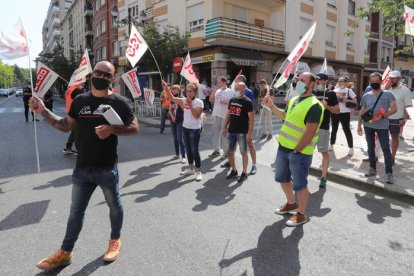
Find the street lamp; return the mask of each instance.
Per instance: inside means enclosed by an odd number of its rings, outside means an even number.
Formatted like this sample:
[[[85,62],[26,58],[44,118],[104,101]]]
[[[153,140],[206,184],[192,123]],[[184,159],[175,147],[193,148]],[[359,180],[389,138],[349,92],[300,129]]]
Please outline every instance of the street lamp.
[[[131,16],[131,8],[128,8],[128,17],[124,19],[120,20],[117,20],[117,19],[119,16],[119,12],[117,7],[115,5],[111,11],[111,14],[118,27],[123,26],[126,24],[128,24],[128,37],[131,32],[132,17]]]

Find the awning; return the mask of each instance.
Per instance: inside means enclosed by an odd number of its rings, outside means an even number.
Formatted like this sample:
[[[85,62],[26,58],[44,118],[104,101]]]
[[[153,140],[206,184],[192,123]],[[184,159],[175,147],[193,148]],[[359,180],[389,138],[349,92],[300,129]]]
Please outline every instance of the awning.
[[[281,73],[288,66],[289,62],[283,63],[285,60],[286,59],[279,59],[273,64],[272,73],[273,74]],[[310,71],[310,69],[309,65],[305,62],[298,62],[294,69],[292,69],[291,74],[299,75],[301,73]],[[283,64],[283,67],[281,67],[282,65]]]
[[[263,58],[260,52],[254,51],[226,51],[226,53],[235,64],[239,66],[263,66],[267,63],[263,60]]]
[[[322,66],[322,64],[313,64],[311,68],[311,73],[316,74],[320,73],[320,70]],[[327,65],[328,71],[328,77],[332,78],[336,78],[336,73],[332,66]]]

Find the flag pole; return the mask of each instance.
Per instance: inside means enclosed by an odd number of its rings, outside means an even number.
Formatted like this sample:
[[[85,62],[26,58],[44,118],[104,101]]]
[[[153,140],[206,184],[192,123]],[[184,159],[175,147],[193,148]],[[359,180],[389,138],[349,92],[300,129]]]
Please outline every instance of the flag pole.
[[[19,19],[21,27],[22,28],[25,35],[26,42],[28,46],[28,50],[29,68],[29,73],[30,77],[31,87],[32,97],[33,95],[34,90],[33,83],[33,78],[32,74],[31,61],[30,48],[29,41],[27,38],[27,34],[24,28],[20,16]],[[32,110],[33,114],[34,131],[35,145],[36,158],[37,166],[38,173],[40,173],[40,163],[39,156],[38,141],[37,132],[36,115]]]
[[[163,77],[160,69],[156,59],[155,58],[155,57],[150,47],[149,46],[148,44],[148,49],[150,52],[153,58],[158,69],[158,70],[161,80],[163,80]]]
[[[279,68],[275,76],[275,77],[272,82],[270,86],[270,88],[273,88],[273,86],[278,75],[283,67],[287,60],[287,57],[285,60]]]

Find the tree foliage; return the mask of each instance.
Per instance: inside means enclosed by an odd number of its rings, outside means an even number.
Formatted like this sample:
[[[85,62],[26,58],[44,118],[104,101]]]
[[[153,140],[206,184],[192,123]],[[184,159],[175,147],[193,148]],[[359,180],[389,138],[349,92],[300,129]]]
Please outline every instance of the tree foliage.
[[[172,72],[172,62],[175,57],[184,55],[186,51],[189,35],[188,33],[181,33],[178,28],[170,25],[163,27],[161,31],[154,22],[148,22],[144,24],[143,31],[143,35],[145,40],[152,51],[159,65],[163,77]],[[148,50],[138,64],[138,65],[143,67],[144,69],[149,70],[158,71],[154,60],[150,52]]]

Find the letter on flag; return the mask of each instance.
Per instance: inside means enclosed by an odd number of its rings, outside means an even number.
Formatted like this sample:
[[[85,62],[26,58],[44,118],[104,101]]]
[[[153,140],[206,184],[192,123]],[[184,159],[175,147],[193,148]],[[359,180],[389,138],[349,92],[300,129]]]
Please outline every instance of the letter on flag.
[[[278,88],[279,87],[285,83],[289,77],[291,71],[295,66],[301,57],[306,51],[312,39],[315,32],[316,25],[316,21],[311,27],[305,34],[289,55],[286,60],[285,62],[289,62],[285,69],[277,81],[274,86],[274,88]]]
[[[139,32],[134,25],[132,25],[131,30],[131,32],[126,53],[126,57],[129,61],[133,68],[136,64],[144,54],[148,48],[147,44]]]
[[[390,82],[389,77],[391,70],[391,69],[388,65],[384,72],[382,76],[382,82],[381,84],[382,86],[388,84]]]
[[[184,61],[184,63],[180,73],[183,77],[191,83],[193,82],[198,83],[199,83],[199,81],[195,74],[195,73],[192,67],[192,64],[189,52],[188,53]]]
[[[148,106],[152,106],[154,101],[155,95],[154,90],[148,88],[144,88],[144,97],[146,102]]]
[[[58,77],[58,74],[57,74],[52,70],[40,62],[38,62],[37,78],[36,83],[34,90],[34,91],[38,97],[43,98],[46,93]]]
[[[0,39],[0,58],[5,59],[14,59],[29,55],[29,47],[27,38],[26,33],[24,29],[20,20],[19,19],[15,26],[15,32],[13,33],[1,32]]]
[[[140,87],[137,76],[137,72],[136,68],[133,68],[133,69],[123,74],[121,77],[127,86],[131,93],[134,99],[141,96],[141,92]]]
[[[405,29],[405,34],[413,36],[414,34],[414,9],[412,9],[405,5],[404,8],[404,13]]]
[[[72,75],[68,86],[73,86],[78,85],[85,82],[86,80],[86,76],[90,73],[92,73],[92,68],[90,62],[88,52],[86,48],[84,55],[83,55],[79,66],[74,72]]]

